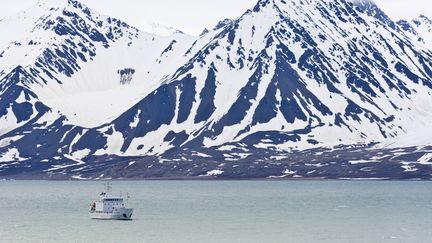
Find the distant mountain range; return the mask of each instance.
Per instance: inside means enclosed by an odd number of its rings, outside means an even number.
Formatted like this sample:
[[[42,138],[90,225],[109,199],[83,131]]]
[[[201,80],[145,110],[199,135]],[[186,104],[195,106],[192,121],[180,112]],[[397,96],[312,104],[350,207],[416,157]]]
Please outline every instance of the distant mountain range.
[[[225,19],[211,30],[206,30],[197,38],[171,28],[153,24],[143,32],[117,19],[102,15],[74,0],[46,0],[13,17],[0,21],[0,169],[0,178],[33,179],[210,178],[236,179],[240,178],[431,179],[432,172],[432,21],[423,15],[412,21],[392,21],[373,1],[321,0],[262,0],[235,20]]]

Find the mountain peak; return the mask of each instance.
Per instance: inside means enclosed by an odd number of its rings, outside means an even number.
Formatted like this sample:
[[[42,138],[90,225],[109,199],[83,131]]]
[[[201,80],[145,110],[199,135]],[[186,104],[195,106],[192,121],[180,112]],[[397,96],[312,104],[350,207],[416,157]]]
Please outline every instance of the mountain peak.
[[[61,11],[67,14],[73,14],[74,11],[79,14],[82,13],[88,18],[92,19],[93,22],[98,22],[100,20],[95,19],[94,16],[99,16],[105,18],[111,19],[115,22],[120,21],[119,25],[124,26],[133,27],[120,20],[116,18],[112,18],[99,13],[90,8],[84,4],[77,0],[38,0],[37,7],[41,7],[45,9],[50,12],[53,11]],[[169,36],[177,34],[184,34],[183,32],[174,28],[157,23],[142,23],[139,30],[143,32],[160,36]],[[134,28],[138,30],[138,28],[132,27]]]
[[[222,28],[233,23],[234,21],[234,20],[227,18],[226,19],[219,21],[217,25],[213,28],[213,30],[217,30]]]
[[[393,29],[397,28],[396,27],[396,23],[378,6],[373,0],[355,0],[351,2],[356,6],[358,10],[367,14],[373,17],[389,26]]]
[[[428,21],[432,21],[432,20],[431,20],[425,15],[422,14],[418,16],[420,17],[418,18],[423,19]]]
[[[62,7],[69,6],[81,9],[88,8],[88,7],[79,1],[75,0],[37,0],[36,5],[41,6],[56,7]]]
[[[428,17],[424,15],[420,15],[419,17],[414,20],[414,21],[417,25],[418,22],[418,24],[423,23],[427,25],[430,25],[432,28],[432,20],[428,18]]]
[[[41,7],[52,11],[57,10],[55,9],[63,10],[66,8],[75,9],[80,11],[88,15],[91,15],[92,11],[91,9],[84,4],[76,0],[38,0],[35,6],[37,7]]]
[[[262,9],[261,8],[265,7],[270,4],[275,4],[274,0],[259,0],[258,2],[253,9],[254,12],[258,12]]]
[[[20,65],[18,65],[9,72],[0,82],[0,93],[6,89],[6,87],[12,86],[13,85],[20,84],[26,86],[32,83],[36,82],[26,70]]]
[[[139,30],[147,33],[154,34],[160,36],[165,36],[165,37],[174,35],[178,34],[182,34],[184,35],[185,33],[172,27],[167,26],[157,23],[145,23],[140,26]]]

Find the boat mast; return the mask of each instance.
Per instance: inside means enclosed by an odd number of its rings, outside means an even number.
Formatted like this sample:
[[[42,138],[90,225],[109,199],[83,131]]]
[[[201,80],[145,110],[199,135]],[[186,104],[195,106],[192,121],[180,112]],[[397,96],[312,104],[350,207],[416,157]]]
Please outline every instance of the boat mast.
[[[107,195],[111,194],[112,188],[112,184],[110,182],[106,182],[105,184],[106,188],[106,191]]]
[[[129,203],[130,196],[129,193],[126,193],[126,203]]]

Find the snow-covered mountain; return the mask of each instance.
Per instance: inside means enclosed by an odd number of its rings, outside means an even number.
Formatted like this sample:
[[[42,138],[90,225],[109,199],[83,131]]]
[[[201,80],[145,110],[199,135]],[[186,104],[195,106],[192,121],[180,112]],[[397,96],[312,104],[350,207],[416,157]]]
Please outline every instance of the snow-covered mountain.
[[[38,80],[28,88],[35,92],[44,104],[66,116],[72,124],[87,127],[96,126],[108,121],[121,114],[152,89],[158,86],[161,79],[166,75],[175,71],[179,62],[183,62],[187,58],[183,55],[194,38],[178,32],[164,37],[149,33],[141,32],[121,21],[97,13],[76,1],[55,1],[41,1],[31,9],[22,12],[17,16],[0,22],[0,29],[5,33],[12,32],[17,33],[2,38],[0,46],[1,50],[0,66],[4,73],[10,73],[18,64]],[[161,26],[154,25],[152,30],[166,33],[166,29]]]
[[[76,1],[42,3],[12,19],[0,21],[0,32],[19,22],[22,32],[2,41],[0,95],[0,159],[0,176],[71,177],[80,178],[186,176],[251,177],[330,177],[427,178],[431,176],[429,138],[413,149],[408,144],[398,150],[388,147],[400,138],[428,130],[432,119],[432,49],[429,42],[431,21],[423,16],[413,21],[393,21],[371,1],[321,0],[262,0],[237,19],[221,21],[216,27],[194,38],[175,30],[163,36],[142,32],[120,21],[98,14]]]

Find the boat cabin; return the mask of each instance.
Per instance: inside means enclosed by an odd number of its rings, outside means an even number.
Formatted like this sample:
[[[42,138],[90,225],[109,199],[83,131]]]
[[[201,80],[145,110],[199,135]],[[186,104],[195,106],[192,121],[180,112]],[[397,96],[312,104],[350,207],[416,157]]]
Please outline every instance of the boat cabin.
[[[92,211],[103,212],[112,212],[115,208],[119,208],[124,207],[124,201],[122,197],[112,197],[105,195],[101,194],[100,200],[98,202],[94,202],[92,205]]]

